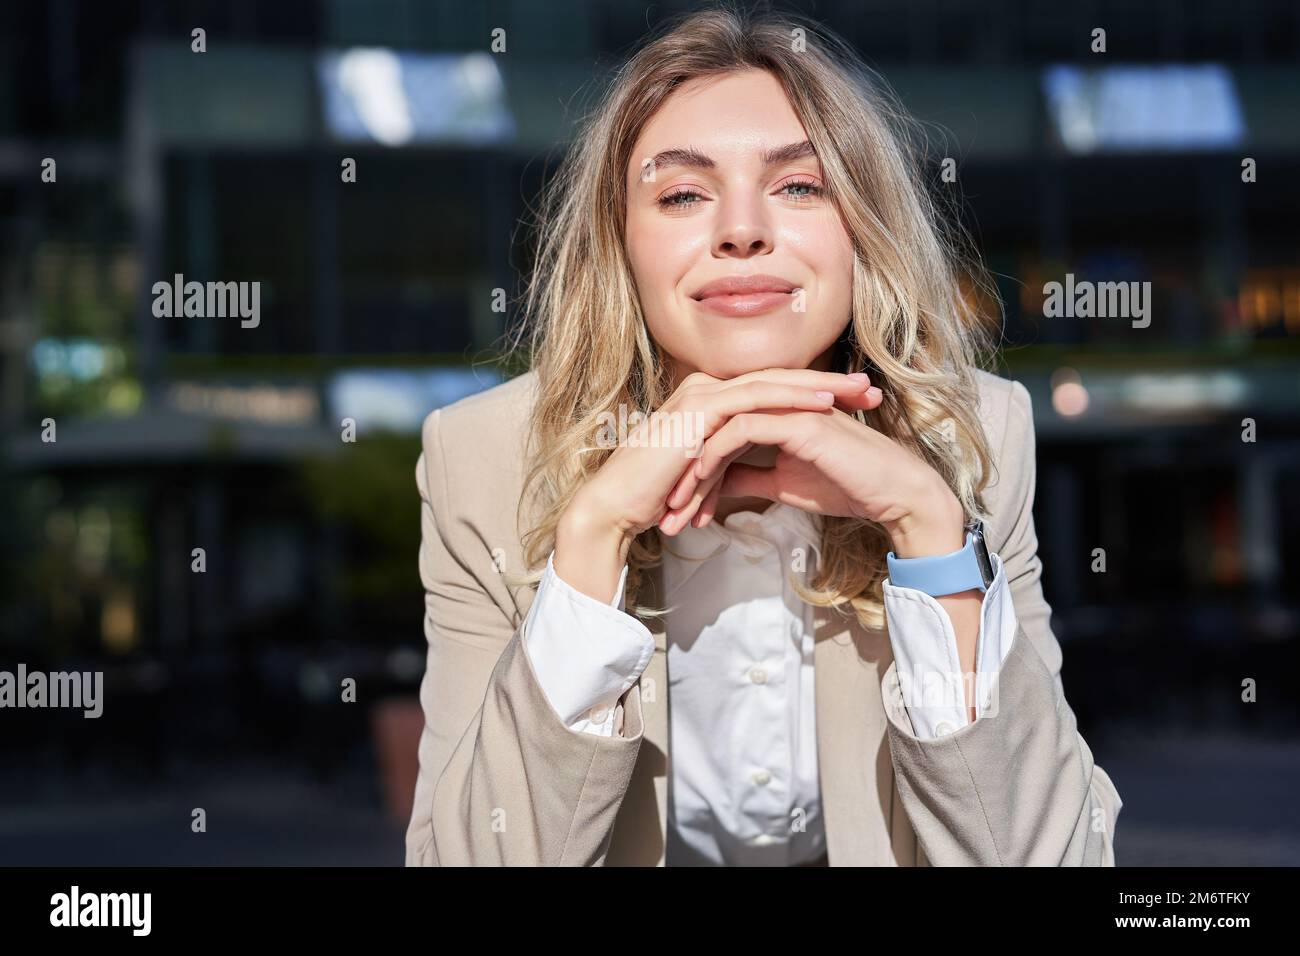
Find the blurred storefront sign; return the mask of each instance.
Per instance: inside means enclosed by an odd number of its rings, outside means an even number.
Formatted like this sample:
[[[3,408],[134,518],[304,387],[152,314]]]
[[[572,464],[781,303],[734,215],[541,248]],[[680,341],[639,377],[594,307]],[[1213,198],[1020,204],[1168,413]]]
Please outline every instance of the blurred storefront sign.
[[[237,385],[191,382],[176,382],[167,390],[167,406],[184,413],[236,420],[242,420],[272,424],[305,423],[317,421],[321,410],[316,389],[310,385],[279,385],[268,383]]]

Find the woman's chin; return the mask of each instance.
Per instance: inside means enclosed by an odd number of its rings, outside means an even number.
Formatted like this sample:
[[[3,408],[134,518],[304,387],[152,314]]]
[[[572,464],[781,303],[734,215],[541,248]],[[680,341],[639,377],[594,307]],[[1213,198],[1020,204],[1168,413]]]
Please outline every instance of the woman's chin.
[[[808,368],[812,360],[803,355],[786,352],[771,351],[758,354],[716,354],[703,361],[698,367],[707,374],[717,379],[730,379],[746,374],[772,368]]]

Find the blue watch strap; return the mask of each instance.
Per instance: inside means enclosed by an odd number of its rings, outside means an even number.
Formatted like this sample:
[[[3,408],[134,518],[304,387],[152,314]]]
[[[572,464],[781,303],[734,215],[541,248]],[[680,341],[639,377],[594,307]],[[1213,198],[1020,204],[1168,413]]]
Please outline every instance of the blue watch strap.
[[[974,535],[968,531],[963,549],[944,555],[899,559],[891,551],[887,555],[887,563],[891,585],[917,589],[935,597],[978,588],[982,592],[986,590],[974,546]]]

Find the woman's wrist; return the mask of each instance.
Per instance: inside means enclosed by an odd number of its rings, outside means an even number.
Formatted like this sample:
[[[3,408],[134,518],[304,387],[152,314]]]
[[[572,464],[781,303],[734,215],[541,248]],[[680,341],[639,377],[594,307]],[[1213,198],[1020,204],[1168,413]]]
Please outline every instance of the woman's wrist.
[[[619,581],[631,539],[615,522],[604,518],[586,503],[575,498],[561,516],[556,529],[553,563],[555,571],[569,586],[601,602],[608,602]]]
[[[961,503],[943,481],[936,476],[937,481],[914,503],[904,508],[902,516],[886,527],[891,539],[895,556],[899,558],[913,558],[949,554],[962,548],[965,543],[965,514]]]

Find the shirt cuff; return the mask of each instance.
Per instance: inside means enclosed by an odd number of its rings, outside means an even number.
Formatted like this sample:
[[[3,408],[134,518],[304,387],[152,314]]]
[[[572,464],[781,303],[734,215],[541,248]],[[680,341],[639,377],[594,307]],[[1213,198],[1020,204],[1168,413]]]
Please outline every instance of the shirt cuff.
[[[623,569],[616,594],[605,604],[571,587],[554,571],[552,551],[523,627],[522,640],[543,691],[555,712],[569,729],[599,736],[614,736],[616,703],[645,670],[655,649],[653,636],[641,622],[621,610],[628,566]]]
[[[918,739],[933,739],[959,730],[970,724],[965,693],[969,678],[961,673],[955,632],[947,612],[934,597],[918,589],[891,585],[887,577],[882,585],[889,635],[905,707]],[[1019,627],[1002,562],[996,554],[989,555],[996,575],[983,596],[976,649],[975,694],[977,719],[996,714],[997,676]]]

